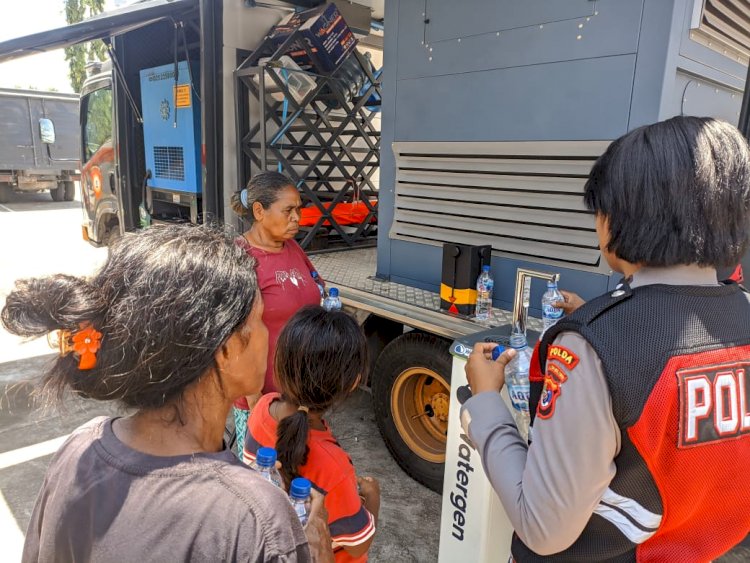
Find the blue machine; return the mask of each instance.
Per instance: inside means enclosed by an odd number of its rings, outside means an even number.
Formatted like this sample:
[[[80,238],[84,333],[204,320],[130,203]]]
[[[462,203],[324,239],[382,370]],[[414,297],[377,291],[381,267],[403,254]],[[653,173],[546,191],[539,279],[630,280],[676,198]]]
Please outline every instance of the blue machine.
[[[169,194],[171,203],[197,206],[195,199],[201,193],[200,140],[201,130],[200,105],[194,97],[191,75],[186,61],[179,61],[178,66],[178,78],[175,82],[174,64],[170,64],[140,71],[146,167],[152,173],[148,183],[149,199],[166,200],[163,196]],[[197,66],[191,65],[193,79],[198,80]],[[189,194],[195,197],[182,197],[181,194]]]

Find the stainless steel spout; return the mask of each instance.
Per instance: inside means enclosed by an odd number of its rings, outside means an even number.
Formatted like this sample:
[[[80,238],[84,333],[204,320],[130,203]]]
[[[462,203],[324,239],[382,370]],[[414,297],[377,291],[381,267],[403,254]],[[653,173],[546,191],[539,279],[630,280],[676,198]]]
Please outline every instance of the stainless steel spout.
[[[518,330],[526,334],[527,321],[530,297],[530,288],[532,278],[536,278],[556,282],[560,279],[560,273],[550,273],[520,268],[517,269],[516,282],[514,294],[511,331]]]

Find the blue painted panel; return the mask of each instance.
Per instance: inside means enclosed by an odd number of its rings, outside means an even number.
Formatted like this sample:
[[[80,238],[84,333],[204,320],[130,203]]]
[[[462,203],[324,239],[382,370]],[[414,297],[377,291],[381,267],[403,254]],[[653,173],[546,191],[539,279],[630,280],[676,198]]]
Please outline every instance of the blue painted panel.
[[[382,87],[382,106],[379,193],[378,218],[378,243],[376,275],[387,279],[390,275],[391,241],[388,234],[394,217],[395,168],[395,160],[392,149],[395,134],[397,85],[396,76],[398,63],[399,4],[395,2],[385,2],[384,60]]]
[[[668,32],[680,21],[674,5],[674,0],[647,0],[643,8],[643,15],[640,36],[639,50],[635,72],[628,131],[640,126],[658,121],[663,93],[665,89],[672,90],[674,86],[673,81],[665,72],[667,60],[672,58],[678,44],[676,38],[679,34]]]
[[[607,1],[597,3],[598,15],[588,18],[577,18],[512,29],[505,28],[506,22],[500,17],[489,20],[488,24],[494,29],[491,33],[466,36],[436,41],[430,30],[440,20],[456,21],[464,18],[465,3],[453,2],[444,9],[445,15],[430,18],[430,24],[425,27],[421,22],[421,7],[412,3],[402,3],[400,13],[401,23],[398,39],[398,79],[404,79],[462,73],[583,59],[593,59],[637,52],[642,1],[616,2]],[[577,0],[557,2],[561,8],[578,4]],[[517,14],[526,13],[526,3],[522,9],[508,10]],[[589,2],[591,12],[594,4]]]
[[[398,117],[395,124],[395,140],[444,141],[561,140],[596,140],[616,138],[627,131],[628,113],[635,61],[634,54],[615,57],[434,77],[424,79],[399,81],[396,102]]]
[[[563,20],[580,19],[593,15],[594,3],[589,0],[568,0],[564,2],[557,0],[525,0],[521,3],[516,0],[474,0],[459,2],[452,0],[431,0],[427,4],[427,16],[430,20],[427,36],[430,41],[455,38],[522,27],[535,26]]]
[[[393,141],[468,141],[585,140],[613,139],[638,126],[681,113],[715,115],[733,121],[740,97],[732,98],[732,88],[743,88],[745,67],[689,39],[689,19],[694,0],[600,0],[592,3],[575,0],[474,0],[466,3],[453,0],[389,0],[386,4],[385,59],[386,63],[381,180],[381,199],[378,274],[390,275],[392,280],[435,291],[440,281],[440,247],[387,239],[392,219],[395,164],[390,146]],[[613,287],[622,276],[563,271],[561,285],[589,299]],[[533,263],[496,258],[492,262],[497,282],[496,305],[510,308],[516,267],[547,268]],[[695,84],[704,77],[727,88],[698,90]],[[579,12],[585,3],[599,14],[580,20]],[[538,303],[544,284],[539,283],[531,298]],[[423,13],[426,5],[430,22],[425,26]]]
[[[441,283],[442,261],[442,247],[399,240],[392,240],[391,245],[391,279],[395,281],[395,274],[402,279],[407,279],[413,281],[409,285],[437,292]]]

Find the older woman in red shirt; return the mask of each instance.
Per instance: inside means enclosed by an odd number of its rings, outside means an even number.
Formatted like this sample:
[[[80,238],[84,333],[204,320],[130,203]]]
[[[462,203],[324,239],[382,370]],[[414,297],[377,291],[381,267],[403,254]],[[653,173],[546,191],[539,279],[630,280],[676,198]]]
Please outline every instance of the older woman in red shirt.
[[[277,339],[284,325],[302,306],[319,303],[321,298],[320,287],[313,277],[314,267],[294,238],[299,230],[301,200],[298,190],[285,175],[275,172],[262,172],[251,178],[246,188],[233,195],[232,207],[239,216],[251,222],[251,228],[243,234],[248,244],[248,252],[256,259],[258,283],[265,306],[262,319],[269,331],[269,346],[268,361],[262,393],[277,391],[273,379],[273,364]],[[235,422],[238,446],[241,453],[246,428],[248,412],[260,396],[256,395],[235,401]],[[318,276],[319,284],[324,282]]]

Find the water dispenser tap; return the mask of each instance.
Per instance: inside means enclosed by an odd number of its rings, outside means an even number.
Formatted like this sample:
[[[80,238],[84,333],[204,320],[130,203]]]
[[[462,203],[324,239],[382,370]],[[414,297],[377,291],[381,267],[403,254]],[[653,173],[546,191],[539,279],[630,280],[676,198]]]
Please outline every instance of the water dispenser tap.
[[[511,332],[521,332],[526,335],[527,322],[530,299],[530,288],[532,278],[536,278],[551,281],[558,282],[560,277],[560,273],[550,273],[527,269],[517,268],[516,282],[514,294],[512,319],[511,326]]]

